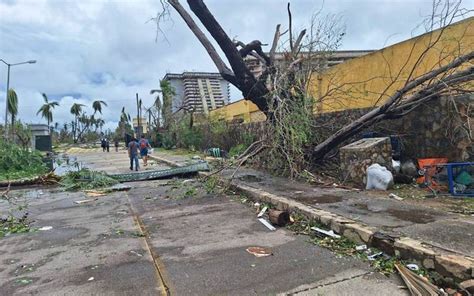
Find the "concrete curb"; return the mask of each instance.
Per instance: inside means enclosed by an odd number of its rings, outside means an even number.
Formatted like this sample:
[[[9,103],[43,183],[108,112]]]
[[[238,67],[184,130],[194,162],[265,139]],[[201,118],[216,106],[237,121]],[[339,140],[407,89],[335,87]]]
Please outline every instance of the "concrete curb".
[[[397,256],[404,260],[410,260],[415,261],[420,265],[429,270],[433,270],[445,277],[454,279],[456,281],[464,281],[474,278],[474,258],[466,256],[446,250],[441,250],[432,246],[427,243],[408,237],[392,237],[374,227],[358,222],[330,212],[310,207],[300,202],[270,193],[263,190],[240,184],[230,184],[230,189],[244,194],[255,201],[270,203],[280,210],[285,210],[298,212],[322,224],[340,234],[357,243],[364,243],[370,246],[378,248],[388,254]],[[178,166],[179,164],[157,156],[156,160],[162,161],[170,165]],[[218,181],[222,184],[228,184],[228,180],[220,176]],[[202,177],[208,176],[211,173],[203,172],[197,174]]]

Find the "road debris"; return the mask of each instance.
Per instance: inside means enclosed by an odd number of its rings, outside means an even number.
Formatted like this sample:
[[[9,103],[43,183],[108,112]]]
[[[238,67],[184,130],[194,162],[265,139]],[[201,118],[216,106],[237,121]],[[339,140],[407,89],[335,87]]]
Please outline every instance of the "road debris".
[[[143,255],[137,252],[132,250],[132,251],[129,252],[133,254],[134,254],[140,257],[144,256]]]
[[[270,208],[269,215],[269,219],[272,224],[277,225],[281,227],[285,226],[290,221],[289,214],[287,211],[282,211],[271,209]]]
[[[78,204],[82,204],[90,202],[97,200],[97,198],[93,199],[89,199],[74,201],[74,203]]]
[[[91,277],[87,280],[90,281],[94,280],[94,277]]]
[[[391,198],[399,201],[403,201],[405,199],[403,198],[402,198],[397,195],[393,193],[390,193],[389,196]]]
[[[259,218],[263,216],[267,210],[269,208],[266,206],[264,207],[263,207],[261,211],[258,213],[257,217]]]
[[[412,295],[421,296],[426,296],[448,295],[443,291],[436,286],[430,283],[427,279],[420,276],[416,274],[400,264],[394,264],[404,282],[406,284]]]
[[[355,249],[355,250],[360,251],[368,250],[367,249],[367,245],[363,244],[363,245],[356,246]]]
[[[40,231],[47,231],[53,229],[53,227],[51,226],[44,226],[38,229]]]
[[[373,261],[377,259],[379,257],[383,255],[383,252],[380,252],[367,256],[367,258],[369,261]]]
[[[419,270],[419,266],[416,264],[407,264],[406,267],[413,271],[417,271]]]
[[[258,220],[270,230],[273,231],[277,229],[273,226],[267,221],[263,218],[259,218]]]
[[[264,257],[273,255],[272,251],[268,248],[262,247],[255,246],[257,247],[249,247],[245,250],[249,253],[257,257]]]
[[[313,230],[319,233],[323,234],[332,238],[338,239],[342,236],[335,234],[333,230],[329,230],[329,231],[316,227],[311,227],[311,230]]]

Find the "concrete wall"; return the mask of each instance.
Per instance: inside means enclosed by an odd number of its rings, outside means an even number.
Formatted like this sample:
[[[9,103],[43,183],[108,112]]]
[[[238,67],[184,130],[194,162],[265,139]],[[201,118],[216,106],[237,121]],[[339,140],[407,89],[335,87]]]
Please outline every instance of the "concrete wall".
[[[450,62],[457,56],[465,54],[473,50],[474,38],[474,16],[447,27],[409,39],[361,57],[354,59],[333,67],[321,75],[312,77],[310,84],[310,92],[317,102],[315,106],[315,113],[337,111],[347,109],[371,107],[382,104],[386,101],[388,97],[403,86],[408,77],[417,77]],[[431,49],[427,50],[431,44],[435,44]],[[471,84],[471,89],[474,88],[474,84]],[[382,92],[387,95],[381,96]]]

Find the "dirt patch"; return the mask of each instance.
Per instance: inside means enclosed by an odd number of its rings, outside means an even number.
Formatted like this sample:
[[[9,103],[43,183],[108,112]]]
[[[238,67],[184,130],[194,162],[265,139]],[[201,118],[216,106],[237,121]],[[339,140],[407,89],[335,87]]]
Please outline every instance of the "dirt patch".
[[[342,201],[342,197],[341,196],[329,195],[320,195],[322,196],[318,196],[304,197],[306,196],[299,197],[295,197],[294,199],[300,202],[302,202],[308,204],[324,204],[341,202]]]
[[[401,220],[408,221],[419,224],[424,224],[428,223],[433,222],[436,220],[434,218],[431,214],[417,210],[412,210],[392,209],[388,209],[387,212],[392,216],[397,218]]]

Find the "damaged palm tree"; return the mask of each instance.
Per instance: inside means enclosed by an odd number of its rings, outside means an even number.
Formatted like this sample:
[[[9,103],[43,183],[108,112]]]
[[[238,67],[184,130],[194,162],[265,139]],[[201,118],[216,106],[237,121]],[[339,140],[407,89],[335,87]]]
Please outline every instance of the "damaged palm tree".
[[[389,77],[379,77],[388,81],[386,86],[367,113],[326,138],[319,139],[315,145],[312,139],[316,128],[311,119],[316,109],[312,104],[320,104],[326,99],[341,93],[349,94],[351,86],[358,85],[364,81],[355,81],[348,84],[335,82],[325,89],[318,89],[318,96],[314,97],[309,84],[314,82],[315,77],[327,68],[322,57],[337,49],[345,32],[337,29],[337,18],[316,18],[309,30],[303,30],[297,34],[293,34],[291,12],[288,5],[288,30],[282,33],[281,25],[277,25],[270,50],[266,52],[262,49],[263,43],[257,40],[247,43],[230,39],[219,23],[202,0],[187,0],[189,8],[216,42],[224,54],[227,62],[223,60],[209,39],[196,23],[186,8],[177,0],[162,1],[165,12],[169,4],[175,9],[204,47],[224,79],[235,85],[246,99],[251,101],[266,115],[271,139],[262,139],[261,143],[270,147],[271,160],[279,159],[274,169],[282,168],[291,176],[296,176],[303,171],[310,154],[312,160],[321,160],[332,150],[354,135],[380,121],[402,117],[421,105],[446,95],[455,95],[472,89],[473,73],[472,61],[474,57],[472,46],[463,51],[459,51],[453,56],[443,56],[443,49],[437,48],[447,27],[456,20],[463,17],[468,12],[461,8],[460,1],[434,1],[432,14],[428,18],[427,31],[433,32],[436,28],[440,28],[424,46],[423,50],[418,50],[420,45],[416,41],[400,69],[391,69],[387,61]],[[434,51],[439,53],[439,59],[429,70],[419,74],[418,69]],[[261,75],[254,75],[245,60],[249,58],[258,59],[264,66]],[[278,50],[284,54],[283,62],[277,62],[275,56]],[[282,42],[281,38],[286,34],[288,42]],[[156,18],[158,24],[162,19],[163,13]],[[290,44],[286,49],[280,44]],[[251,149],[258,152],[263,149]]]

